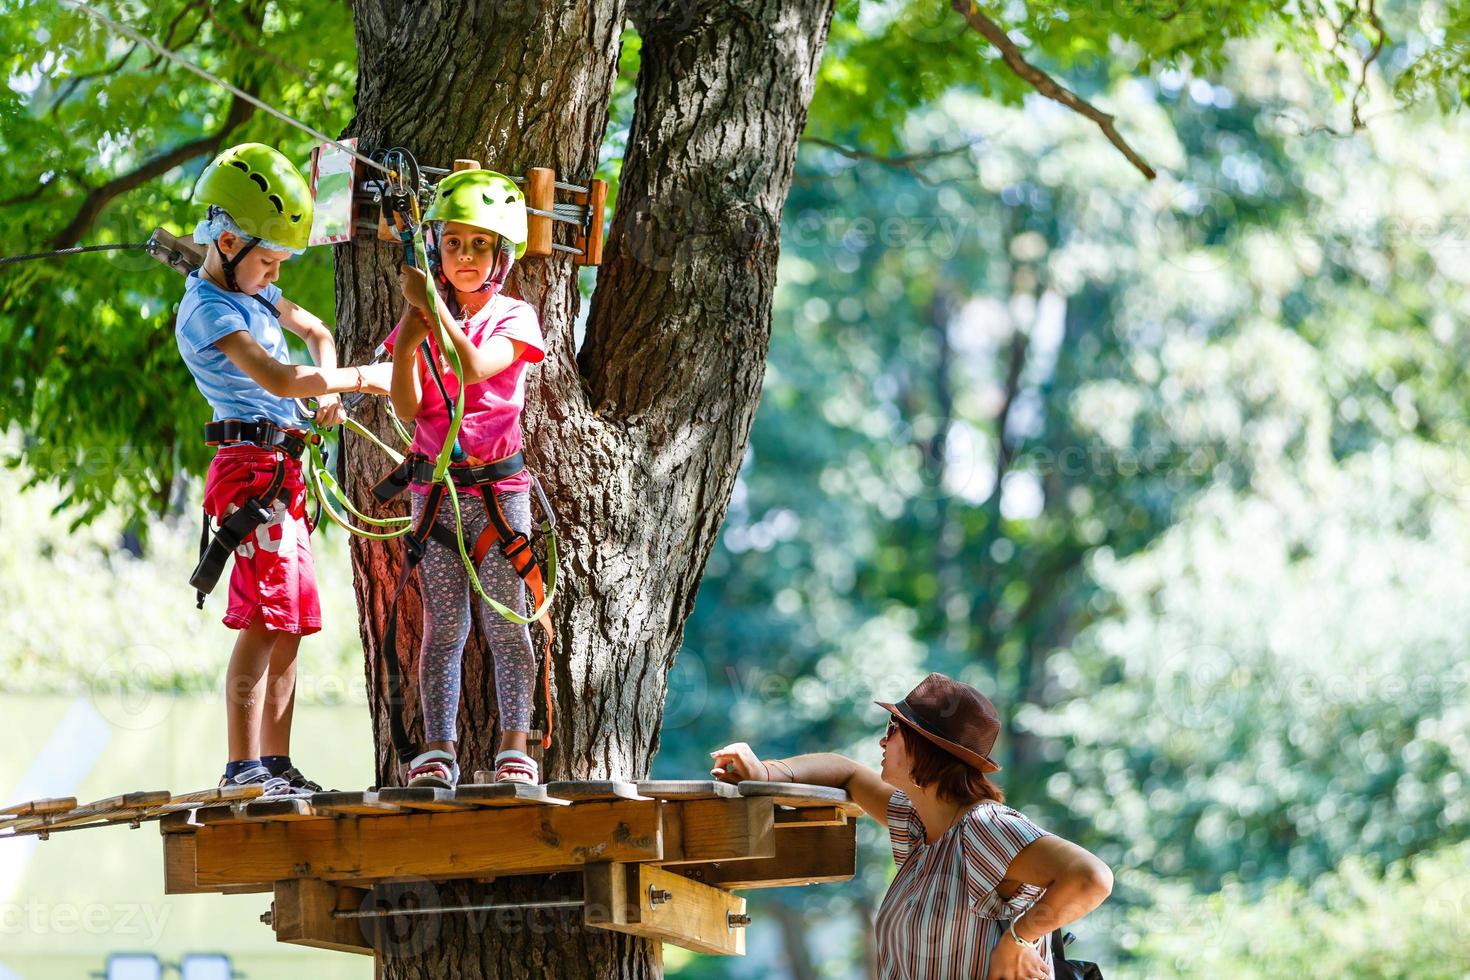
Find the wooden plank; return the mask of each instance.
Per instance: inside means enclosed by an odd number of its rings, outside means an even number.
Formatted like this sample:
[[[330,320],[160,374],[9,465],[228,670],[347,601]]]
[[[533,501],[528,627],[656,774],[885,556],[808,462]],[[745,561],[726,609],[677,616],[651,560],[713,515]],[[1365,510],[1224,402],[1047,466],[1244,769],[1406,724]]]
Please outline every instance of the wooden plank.
[[[483,784],[461,784],[456,791],[456,798],[483,807],[530,806],[534,805],[567,806],[573,801],[549,795],[544,785],[532,785],[508,781],[497,783],[491,782]]]
[[[645,796],[661,799],[680,800],[722,798],[736,798],[741,795],[735,785],[713,780],[650,780],[636,783],[638,792]]]
[[[775,811],[775,824],[778,829],[800,826],[845,826],[848,821],[848,813],[837,805],[827,807],[808,807],[796,809],[781,807]]]
[[[196,820],[200,825],[209,826],[233,822],[276,821],[290,821],[319,819],[306,799],[298,797],[284,798],[264,798],[242,802],[203,807],[196,810]]]
[[[97,822],[116,822],[129,819],[145,811],[150,807],[165,803],[170,799],[171,794],[167,791],[143,791],[111,797],[68,810],[29,818],[13,825],[12,830],[17,833],[42,832],[53,828],[77,826]]]
[[[338,919],[331,917],[336,909],[357,910],[367,891],[343,887],[316,879],[299,879],[275,882],[271,922],[277,941],[316,948],[371,955],[374,949],[363,933],[373,933],[372,920]],[[366,924],[370,927],[364,931],[361,924]]]
[[[644,800],[652,798],[638,794],[636,783],[625,781],[586,780],[582,781],[553,781],[545,784],[546,791],[549,795],[575,802],[584,802],[622,799],[633,800]]]
[[[587,925],[654,939],[698,952],[715,955],[744,955],[745,928],[731,921],[731,916],[744,916],[747,901],[724,890],[648,865],[590,865],[584,875],[584,914]]]
[[[660,802],[621,801],[565,807],[520,807],[437,813],[408,813],[367,820],[306,820],[267,822],[231,822],[206,826],[197,831],[198,861],[196,880],[205,885],[276,881],[302,877],[368,881],[396,877],[455,878],[577,870],[590,861],[659,861],[665,849]]]
[[[456,811],[470,808],[472,804],[455,800],[455,790],[429,787],[390,787],[377,790],[377,797],[380,802],[391,804],[408,810],[427,811]]]
[[[856,849],[856,822],[840,827],[790,827],[775,834],[777,851],[772,858],[675,865],[670,870],[708,884],[731,890],[757,888],[798,886],[850,880],[855,875]]]
[[[345,792],[332,791],[314,793],[309,800],[313,809],[318,815],[337,816],[379,816],[405,812],[403,808],[379,801],[377,791],[363,791]]]
[[[670,856],[658,863],[666,864],[773,857],[776,853],[777,842],[774,827],[774,805],[769,798],[738,798],[683,801],[667,805],[678,813],[677,848],[668,848]],[[674,838],[671,827],[666,836]]]
[[[167,802],[158,806],[149,808],[133,819],[149,820],[192,810],[206,804],[225,802],[242,802],[258,798],[263,791],[263,787],[258,785],[217,788],[175,795]]]
[[[777,805],[795,807],[816,807],[837,805],[855,815],[862,813],[861,808],[843,789],[816,785],[778,782],[744,781],[738,784],[740,795],[748,797],[768,797],[773,799]]]
[[[77,800],[73,796],[63,798],[49,798],[30,801],[0,808],[0,816],[15,817],[22,817],[53,813],[74,809],[77,805]]]

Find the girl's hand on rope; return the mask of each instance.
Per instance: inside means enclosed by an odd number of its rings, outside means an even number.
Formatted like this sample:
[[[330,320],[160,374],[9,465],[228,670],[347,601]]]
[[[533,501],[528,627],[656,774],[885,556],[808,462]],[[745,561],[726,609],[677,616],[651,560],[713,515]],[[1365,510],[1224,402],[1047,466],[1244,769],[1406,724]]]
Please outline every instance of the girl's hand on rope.
[[[335,394],[329,394],[316,397],[317,407],[313,422],[319,427],[326,428],[334,427],[341,424],[346,419],[346,411],[341,402],[339,395]]]
[[[746,742],[735,742],[711,753],[714,760],[711,775],[722,782],[733,783],[749,780],[769,781],[769,773],[764,763],[758,759],[752,748]]]
[[[992,949],[986,980],[1050,980],[1052,973],[1041,954],[1033,949],[1019,945],[1008,935],[1003,933]]]
[[[416,307],[410,306],[403,317],[398,330],[398,334],[395,343],[395,350],[402,349],[406,351],[411,351],[417,348],[427,335],[428,327],[423,313]]]
[[[402,293],[409,304],[419,310],[428,311],[427,279],[423,271],[415,267],[404,264],[400,269],[399,280]]]

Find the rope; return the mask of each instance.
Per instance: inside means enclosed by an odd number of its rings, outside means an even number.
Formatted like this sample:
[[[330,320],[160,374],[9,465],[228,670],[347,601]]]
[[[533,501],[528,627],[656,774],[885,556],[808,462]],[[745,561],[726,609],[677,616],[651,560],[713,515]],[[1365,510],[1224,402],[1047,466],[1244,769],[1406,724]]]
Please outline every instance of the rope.
[[[122,250],[138,250],[147,248],[149,243],[123,243],[119,244],[80,246],[46,252],[34,253],[12,256],[0,257],[0,265],[83,253]]]
[[[393,173],[387,167],[271,106],[228,82],[197,66],[134,30],[77,0],[59,0],[66,6],[92,17],[116,32],[151,49],[156,53],[208,81],[221,87],[281,120],[311,135],[316,139],[334,146],[358,160],[386,173]]]

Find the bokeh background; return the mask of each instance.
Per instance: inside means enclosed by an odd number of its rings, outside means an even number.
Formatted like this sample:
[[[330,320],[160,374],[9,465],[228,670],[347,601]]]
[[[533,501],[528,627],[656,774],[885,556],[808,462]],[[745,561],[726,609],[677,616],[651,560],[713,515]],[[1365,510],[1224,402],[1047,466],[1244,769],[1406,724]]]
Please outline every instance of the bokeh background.
[[[1470,974],[1470,561],[1470,392],[1462,366],[1470,320],[1470,123],[1459,113],[1468,14],[1452,3],[1301,8],[1269,30],[1255,4],[1235,4],[1244,27],[1210,7],[1088,6],[1073,57],[1038,42],[1037,58],[1108,110],[1160,177],[1148,182],[1086,120],[1001,78],[984,45],[945,10],[842,3],[787,208],[766,388],[739,484],[673,673],[654,777],[699,778],[714,747],[743,738],[768,757],[831,749],[876,766],[884,714],[871,701],[897,698],[933,669],[988,691],[1004,717],[999,780],[1015,807],[1097,853],[1116,870],[1113,898],[1075,928],[1078,954],[1118,977],[1462,977]],[[204,411],[167,334],[178,278],[138,252],[0,269],[1,407],[8,470],[0,471],[0,798],[211,785],[223,739],[221,676],[230,640],[217,598],[198,613],[185,582],[195,554],[202,445],[139,440],[172,420],[187,435]],[[109,40],[43,6],[0,0],[9,84],[0,94],[3,253],[44,248],[88,187],[219,119],[219,94],[193,81]],[[153,834],[118,829],[0,845],[0,977],[80,977],[117,951],[224,951],[247,976],[369,977],[367,960],[276,945],[257,919],[266,897],[164,896]],[[113,6],[222,71],[254,72],[285,108],[331,132],[349,120],[355,59],[347,6],[257,4],[258,22],[227,8]],[[753,892],[749,956],[725,961],[666,950],[670,977],[865,978],[872,967],[868,925],[894,869],[879,827],[863,821],[858,877],[848,884]],[[329,527],[317,539],[328,627],[304,644],[294,757],[321,781],[347,789],[371,782],[370,733],[345,541]],[[87,230],[87,242],[140,241],[155,224],[187,232],[194,158],[111,202]],[[331,255],[321,249],[284,270],[286,293],[329,317]],[[633,103],[624,83],[610,123],[604,175],[615,179]],[[231,136],[278,142],[305,159],[297,134],[259,116]],[[1125,18],[1153,16],[1158,46],[1116,39]],[[640,243],[654,263],[687,242]],[[975,65],[968,81],[950,64],[963,46]],[[638,39],[629,32],[623,72],[636,74]],[[1334,40],[1332,11],[1360,12]]]

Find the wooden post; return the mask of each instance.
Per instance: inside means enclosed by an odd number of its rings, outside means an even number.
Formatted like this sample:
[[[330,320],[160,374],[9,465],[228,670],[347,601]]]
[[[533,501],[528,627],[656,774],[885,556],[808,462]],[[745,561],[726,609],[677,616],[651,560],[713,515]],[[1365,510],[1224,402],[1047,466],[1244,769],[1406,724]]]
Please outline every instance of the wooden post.
[[[528,208],[535,209],[551,213],[555,205],[555,171],[550,168],[529,168],[526,175],[525,194]],[[535,214],[528,214],[528,239],[526,257],[545,257],[552,255],[553,223],[551,218]]]
[[[588,925],[655,939],[691,950],[714,955],[744,955],[746,901],[725,891],[649,865],[612,864],[589,865],[584,874],[584,917]]]
[[[466,158],[455,159],[452,165],[453,172],[458,172],[466,170],[481,169],[481,165],[478,160]]]
[[[271,921],[277,941],[324,949],[363,954],[373,954],[374,948],[368,937],[376,932],[376,919],[334,919],[331,913],[335,910],[357,910],[368,893],[364,890],[342,887],[315,878],[276,882]]]
[[[601,264],[604,233],[604,215],[607,190],[606,182],[598,179],[590,180],[589,193],[576,193],[573,198],[579,203],[589,206],[591,211],[588,224],[578,235],[576,246],[582,250],[583,254],[575,257],[575,264],[579,266],[597,266]]]

